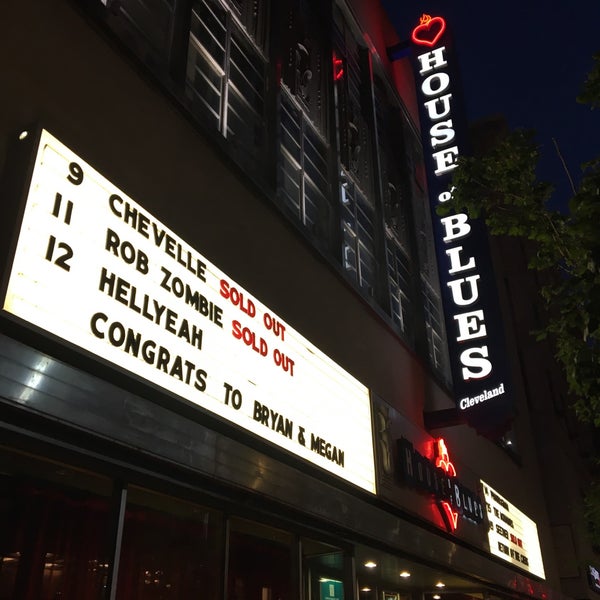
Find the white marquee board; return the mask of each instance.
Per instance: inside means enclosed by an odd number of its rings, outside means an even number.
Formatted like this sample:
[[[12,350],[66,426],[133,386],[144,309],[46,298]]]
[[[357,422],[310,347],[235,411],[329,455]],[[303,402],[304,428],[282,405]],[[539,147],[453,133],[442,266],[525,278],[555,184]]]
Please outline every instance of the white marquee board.
[[[4,303],[3,310],[149,382],[242,427],[256,435],[372,493],[376,493],[369,390],[174,233],[45,130],[41,136]],[[211,202],[200,194],[192,202]]]
[[[545,574],[536,523],[509,502],[500,494],[486,483],[481,480],[490,528],[488,534],[490,549],[492,554],[544,579]]]

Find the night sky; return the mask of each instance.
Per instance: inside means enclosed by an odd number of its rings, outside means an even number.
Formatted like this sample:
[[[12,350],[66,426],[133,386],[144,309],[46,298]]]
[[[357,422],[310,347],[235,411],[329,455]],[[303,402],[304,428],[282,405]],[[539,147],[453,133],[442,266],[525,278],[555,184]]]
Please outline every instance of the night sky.
[[[493,114],[504,114],[511,128],[520,127],[536,130],[542,153],[540,177],[556,186],[553,205],[562,205],[570,195],[570,185],[552,140],[555,138],[573,179],[579,180],[582,163],[600,154],[600,109],[593,110],[575,101],[593,64],[592,55],[600,51],[600,0],[558,0],[552,3],[539,0],[509,0],[477,3],[464,0],[421,2],[407,2],[403,0],[382,0],[401,38],[407,39],[422,13],[444,17],[452,32],[459,61],[468,120],[473,121]]]

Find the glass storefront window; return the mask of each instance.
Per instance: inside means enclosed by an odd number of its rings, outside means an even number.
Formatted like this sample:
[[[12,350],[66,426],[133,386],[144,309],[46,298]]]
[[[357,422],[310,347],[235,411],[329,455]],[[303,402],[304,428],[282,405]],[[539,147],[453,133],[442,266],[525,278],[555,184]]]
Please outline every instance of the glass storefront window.
[[[289,600],[297,595],[293,592],[292,563],[292,535],[287,532],[243,519],[232,519],[230,524],[228,577],[226,596],[228,600]]]
[[[198,598],[213,600],[220,598],[222,563],[223,520],[221,513],[192,503],[132,486],[128,491],[124,526],[118,573],[117,600],[185,599]]]
[[[91,600],[104,598],[108,572],[109,514],[111,483],[102,477],[58,463],[0,448],[0,572],[0,600],[55,600],[59,598],[83,598]]]
[[[344,593],[343,577],[344,571],[344,553],[340,548],[315,540],[304,537],[301,541],[302,555],[302,566],[304,597],[314,600],[344,600]]]
[[[337,538],[325,540],[302,535],[296,528],[282,529],[229,514],[182,498],[131,485],[122,491],[126,500],[117,512],[113,479],[79,468],[0,446],[0,600],[107,600],[110,591],[119,600],[341,600],[483,600],[481,582],[421,564],[403,556]],[[118,558],[116,573],[110,571],[115,554]],[[122,523],[122,536],[116,536],[117,522]]]

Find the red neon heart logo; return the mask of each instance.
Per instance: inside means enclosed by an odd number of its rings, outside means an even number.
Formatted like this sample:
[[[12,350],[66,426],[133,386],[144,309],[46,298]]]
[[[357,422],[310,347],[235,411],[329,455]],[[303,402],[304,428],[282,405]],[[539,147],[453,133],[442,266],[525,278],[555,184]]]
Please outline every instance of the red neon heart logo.
[[[441,507],[443,510],[443,515],[449,526],[452,531],[455,531],[457,527],[458,517],[458,511],[453,511],[451,505],[446,501],[441,501]]]
[[[417,44],[430,46],[431,47],[437,43],[445,31],[446,27],[446,23],[444,19],[440,17],[432,17],[428,15],[423,15],[420,20],[420,24],[416,27],[414,29],[412,33],[412,41]]]

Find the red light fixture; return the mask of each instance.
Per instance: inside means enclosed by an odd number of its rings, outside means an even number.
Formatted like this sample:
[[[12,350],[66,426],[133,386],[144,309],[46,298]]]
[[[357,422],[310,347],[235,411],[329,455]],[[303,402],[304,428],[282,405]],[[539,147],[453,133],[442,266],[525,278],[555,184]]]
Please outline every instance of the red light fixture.
[[[450,460],[449,454],[444,438],[438,438],[434,443],[435,464],[451,477],[456,477],[456,470],[453,464]],[[454,510],[448,501],[439,501],[438,506],[444,520],[449,530],[453,532],[456,530],[458,521],[458,511]]]
[[[436,455],[435,463],[437,467],[441,468],[449,475],[453,477],[457,476],[455,468],[453,464],[450,460],[449,455],[446,444],[444,439],[440,438],[435,441],[435,457]]]
[[[337,81],[341,79],[344,74],[344,66],[343,59],[338,58],[334,56],[333,61],[333,72],[334,80]]]

